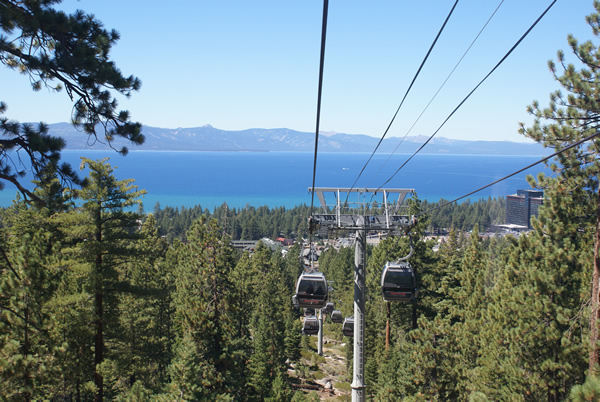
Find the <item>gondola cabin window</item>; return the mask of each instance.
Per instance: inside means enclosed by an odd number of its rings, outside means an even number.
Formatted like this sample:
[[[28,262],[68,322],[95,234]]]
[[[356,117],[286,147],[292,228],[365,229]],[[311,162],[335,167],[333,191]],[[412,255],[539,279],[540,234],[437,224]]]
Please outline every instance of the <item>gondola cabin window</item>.
[[[299,294],[308,295],[318,295],[320,296],[325,295],[325,290],[324,286],[316,281],[310,279],[306,279],[300,283]]]

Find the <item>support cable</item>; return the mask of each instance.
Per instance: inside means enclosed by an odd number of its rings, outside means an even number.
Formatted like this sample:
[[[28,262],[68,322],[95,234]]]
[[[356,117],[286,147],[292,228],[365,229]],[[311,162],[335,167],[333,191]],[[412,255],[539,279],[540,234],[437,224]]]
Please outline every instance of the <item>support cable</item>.
[[[314,157],[313,168],[312,189],[311,193],[312,193],[310,210],[309,214],[312,219],[314,204],[314,194],[316,175],[319,131],[321,106],[322,88],[324,66],[325,50],[327,25],[328,7],[328,0],[324,0],[323,7],[322,32],[321,37],[320,65],[319,72],[317,105],[315,139]],[[313,229],[313,225],[309,222],[309,233],[310,241],[312,244]]]
[[[508,57],[518,46],[539,22],[551,8],[555,4],[557,0],[554,0],[529,28],[505,55],[495,66],[456,107],[448,116],[431,136],[398,168],[391,177],[380,186],[377,191],[392,180],[401,169],[415,156],[426,146],[441,129],[454,114],[467,100],[482,84]]]
[[[485,189],[501,182],[532,167],[537,165],[550,159],[570,149],[580,145],[600,135],[600,131],[596,132],[596,133],[589,136],[570,145],[565,148],[535,162],[495,181],[477,189],[469,193],[455,199],[447,202],[443,204],[432,208],[414,216],[417,217],[442,208],[448,205],[452,204],[469,196]]]
[[[453,6],[440,29],[437,35],[431,45],[426,55],[411,82],[401,102],[391,120],[385,131],[379,141],[371,155],[363,167],[358,176],[352,185],[350,189],[354,189],[356,184],[359,179],[374,155],[384,139],[391,127],[397,115],[412,87],[420,73],[424,65],[436,44],[452,14],[457,5],[459,0],[456,0]]]
[[[479,32],[465,51],[454,67],[428,103],[420,114],[390,154],[386,160],[381,166],[379,170],[372,176],[371,183],[385,166],[396,152],[408,135],[413,129],[434,100],[441,91],[450,78],[466,56],[470,50],[486,28],[501,6],[505,2],[502,0],[500,2]]]

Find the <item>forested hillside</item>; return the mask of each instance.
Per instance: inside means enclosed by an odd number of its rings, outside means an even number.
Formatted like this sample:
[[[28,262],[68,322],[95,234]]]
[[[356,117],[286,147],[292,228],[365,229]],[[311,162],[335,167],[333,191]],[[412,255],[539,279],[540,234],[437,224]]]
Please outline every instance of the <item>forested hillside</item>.
[[[47,202],[45,207],[29,206],[21,200],[2,212],[0,303],[2,318],[0,326],[0,395],[10,400],[52,399],[85,400],[100,398],[125,400],[154,397],[164,400],[213,400],[226,397],[238,400],[260,400],[272,395],[291,395],[286,360],[298,355],[300,336],[298,327],[300,312],[292,309],[290,296],[295,279],[302,268],[299,258],[284,259],[260,246],[252,256],[237,256],[230,245],[230,239],[212,218],[199,217],[187,228],[185,243],[176,240],[170,245],[159,235],[155,218],[129,211],[141,193],[130,181],[116,181],[106,160],[84,162],[90,170],[89,185],[83,190],[74,190],[64,196],[56,177],[49,175],[39,182],[35,195]],[[83,204],[76,209],[70,202],[75,196]],[[265,311],[278,313],[265,315]]]
[[[90,399],[101,394],[105,399],[200,400],[304,400],[315,397],[293,387],[303,378],[316,378],[305,359],[315,352],[300,333],[302,313],[291,302],[296,280],[303,269],[298,246],[292,247],[285,258],[260,244],[253,254],[234,252],[228,230],[251,237],[305,230],[307,207],[292,210],[260,208],[235,211],[224,206],[207,215],[199,207],[169,215],[169,207],[147,215],[134,212],[141,193],[132,180],[117,181],[107,160],[85,160],[83,165],[91,170],[85,189],[63,192],[56,176],[48,173],[37,183],[36,196],[45,201],[44,207],[19,200],[2,212],[0,304],[2,317],[0,328],[0,394],[10,399]],[[416,246],[410,261],[416,272],[420,294],[417,302],[391,305],[391,345],[385,346],[386,308],[378,286],[384,264],[409,253],[408,238],[389,238],[368,250],[367,287],[366,371],[369,395],[380,400],[397,400],[412,396],[418,399],[460,399],[475,394],[495,400],[523,398],[534,400],[564,398],[572,387],[585,381],[589,330],[582,309],[586,302],[591,272],[586,269],[592,237],[576,225],[564,226],[562,236],[550,242],[544,228],[569,222],[567,215],[558,221],[551,209],[543,209],[535,231],[527,236],[480,240],[477,222],[470,235],[453,228],[438,252],[433,251],[434,240],[424,241],[425,230],[432,226],[427,215],[422,215],[411,233]],[[354,250],[327,248],[322,254],[318,265],[335,287],[330,298],[346,316],[352,315]],[[341,376],[348,383],[335,386],[348,389],[352,376],[352,341],[341,336],[341,325],[326,321],[327,333],[346,343],[347,372]],[[490,200],[454,207],[456,216],[474,215],[464,211],[493,211],[502,202]],[[413,198],[411,214],[419,214],[433,206]],[[160,234],[160,221],[173,223],[166,237]]]

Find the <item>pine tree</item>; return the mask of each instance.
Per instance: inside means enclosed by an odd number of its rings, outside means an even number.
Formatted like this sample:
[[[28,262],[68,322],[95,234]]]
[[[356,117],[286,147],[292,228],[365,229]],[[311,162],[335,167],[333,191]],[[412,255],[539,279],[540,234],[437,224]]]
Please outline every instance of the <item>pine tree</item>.
[[[141,87],[141,81],[134,76],[124,77],[109,56],[111,48],[119,38],[118,32],[105,30],[99,20],[80,11],[69,15],[52,7],[62,0],[19,1],[3,1],[0,20],[0,61],[7,67],[27,75],[31,78],[32,88],[36,92],[44,87],[56,91],[64,89],[74,104],[72,120],[76,127],[82,128],[85,133],[112,144],[118,136],[138,145],[144,142],[140,123],[131,123],[128,111],[117,111],[118,104],[112,93],[128,96]],[[20,124],[1,116],[0,120],[1,148],[0,178],[16,185],[25,196],[37,199],[35,195],[24,187],[19,181],[20,171],[12,172],[13,163],[20,169],[30,168],[20,163],[21,158],[27,160],[36,176],[49,164],[64,178],[77,181],[77,177],[68,164],[59,165],[60,153],[66,142],[61,138],[48,135],[48,126],[41,123],[35,128],[29,124]],[[0,115],[4,114],[7,108],[6,104],[0,101]],[[21,157],[13,158],[11,151],[17,151]],[[119,152],[126,153],[125,147]]]
[[[480,242],[477,224],[469,237],[469,246],[465,249],[460,268],[454,273],[458,286],[449,289],[450,297],[453,302],[449,307],[448,312],[451,319],[448,333],[444,343],[445,352],[449,358],[446,366],[447,372],[454,381],[454,387],[458,395],[465,396],[473,392],[473,371],[477,368],[480,346],[479,333],[483,324],[482,314],[486,305],[485,279],[486,269],[486,260]]]
[[[588,376],[584,384],[574,386],[570,392],[569,396],[569,400],[575,402],[593,401],[594,402],[600,401],[600,382],[597,377],[593,376]]]
[[[411,333],[411,339],[414,343],[414,351],[412,355],[413,371],[407,374],[413,377],[414,382],[417,386],[413,393],[419,392],[430,397],[450,400],[459,397],[455,390],[456,380],[449,374],[453,367],[451,325],[456,322],[450,312],[454,307],[453,293],[460,285],[457,275],[461,268],[461,263],[463,251],[459,245],[457,231],[451,230],[447,239],[439,248],[439,259],[429,275],[423,279],[423,291],[425,291],[435,314],[431,317],[426,315],[419,320],[419,327]]]
[[[491,326],[481,344],[485,359],[481,359],[482,373],[489,387],[486,393],[494,399],[514,398],[519,395],[534,400],[546,399],[552,401],[564,400],[573,385],[584,381],[586,364],[586,345],[582,342],[587,331],[580,315],[584,292],[584,284],[589,283],[589,276],[584,275],[586,262],[590,257],[590,238],[586,241],[577,228],[572,226],[570,231],[561,221],[566,217],[555,213],[549,204],[560,203],[560,198],[553,198],[540,213],[540,222],[546,221],[552,229],[546,232],[540,224],[530,236],[520,236],[516,247],[511,250],[506,269],[492,293],[486,316]]]
[[[284,377],[287,381],[286,350],[285,338],[293,328],[288,327],[289,323],[288,316],[291,306],[289,291],[285,286],[283,271],[283,262],[279,256],[272,255],[270,250],[260,242],[251,258],[254,271],[258,272],[260,283],[254,290],[257,295],[253,305],[253,313],[250,328],[252,339],[253,352],[248,365],[249,375],[249,384],[253,389],[255,398],[263,399],[271,396],[274,387],[279,392],[282,388],[281,384],[276,384],[276,380]]]
[[[56,345],[50,337],[48,331],[52,318],[47,305],[53,294],[55,285],[53,276],[60,273],[56,250],[52,245],[51,236],[41,227],[37,226],[39,215],[27,210],[21,202],[11,213],[18,213],[9,218],[8,229],[5,229],[1,240],[2,257],[0,261],[0,312],[0,373],[0,394],[9,399],[33,400],[44,396],[44,390],[52,380],[51,372],[48,367],[52,360]]]
[[[33,191],[36,196],[45,201],[43,206],[39,204],[28,205],[18,197],[11,207],[2,211],[2,228],[0,232],[0,269],[2,273],[0,279],[0,315],[3,315],[0,327],[0,360],[5,363],[0,371],[4,388],[0,393],[8,398],[36,399],[59,394],[56,376],[57,368],[57,357],[61,356],[64,350],[61,340],[53,336],[54,325],[57,318],[52,303],[61,278],[65,271],[60,261],[59,245],[60,237],[48,218],[53,214],[66,210],[69,206],[62,194],[56,175],[49,169],[45,169],[40,180],[33,182],[37,185]]]
[[[88,184],[79,190],[73,189],[72,193],[83,203],[77,210],[60,215],[55,218],[70,245],[62,250],[70,257],[72,266],[84,277],[81,283],[82,288],[73,291],[78,292],[89,292],[94,300],[94,380],[96,388],[96,400],[104,399],[104,369],[111,371],[112,361],[107,359],[105,335],[118,336],[118,320],[113,314],[116,303],[115,293],[132,291],[130,282],[122,275],[126,262],[136,255],[135,242],[139,237],[138,229],[140,217],[129,209],[140,203],[139,197],[146,193],[137,189],[132,179],[119,181],[115,177],[107,158],[98,161],[82,158],[81,169],[89,168]]]
[[[171,293],[173,289],[172,272],[165,263],[166,243],[159,235],[153,215],[149,215],[140,229],[140,238],[135,245],[136,253],[139,257],[128,263],[121,275],[128,280],[134,292],[122,293],[118,295],[119,338],[120,342],[114,348],[115,361],[118,367],[118,385],[122,392],[126,391],[136,384],[145,388],[158,392],[167,380],[167,368],[171,361],[172,335],[172,318]]]
[[[242,390],[240,379],[245,362],[236,331],[236,325],[240,316],[234,301],[235,294],[230,276],[233,267],[232,250],[229,239],[217,225],[216,221],[202,217],[193,223],[187,234],[188,243],[179,245],[177,252],[177,266],[174,273],[176,289],[173,300],[176,318],[179,326],[174,359],[169,370],[174,394],[180,399],[211,400],[235,395]]]
[[[546,178],[539,176],[536,185],[546,190],[546,200],[551,195],[559,199],[563,206],[559,206],[557,200],[552,207],[567,214],[568,220],[563,222],[578,226],[578,230],[590,237],[594,253],[587,262],[588,269],[592,274],[591,297],[589,370],[597,370],[599,359],[599,339],[598,318],[600,314],[600,195],[598,177],[600,170],[600,162],[599,158],[600,142],[597,138],[568,149],[571,145],[598,132],[600,117],[597,101],[600,91],[598,80],[600,73],[600,50],[591,40],[581,43],[570,34],[567,40],[578,64],[568,63],[563,51],[559,51],[557,55],[558,64],[550,60],[549,67],[556,80],[567,92],[566,97],[560,90],[550,94],[550,105],[546,108],[541,108],[536,100],[527,110],[536,118],[531,128],[520,127],[522,134],[557,151],[563,151],[550,166],[557,178]],[[600,2],[594,2],[595,12],[586,18],[596,38],[600,33]],[[543,230],[547,233],[557,229],[549,222],[544,222],[547,226]],[[568,236],[574,236],[570,230]]]

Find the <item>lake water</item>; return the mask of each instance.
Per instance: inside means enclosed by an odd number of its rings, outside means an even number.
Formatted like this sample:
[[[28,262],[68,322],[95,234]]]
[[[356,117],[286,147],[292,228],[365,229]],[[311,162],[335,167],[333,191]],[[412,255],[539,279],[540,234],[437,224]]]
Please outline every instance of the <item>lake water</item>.
[[[70,163],[78,170],[81,155],[94,160],[109,156],[109,162],[115,169],[115,176],[120,179],[133,178],[140,189],[145,189],[148,193],[143,199],[145,210],[149,213],[158,201],[161,206],[188,207],[199,205],[210,210],[226,201],[230,207],[241,208],[248,204],[252,206],[287,207],[311,203],[311,195],[307,189],[312,186],[313,164],[313,153],[259,152],[212,152],[132,151],[125,157],[109,151],[63,151],[63,160]],[[539,160],[542,156],[499,156],[418,154],[400,170],[384,188],[414,188],[421,199],[436,201],[442,198],[450,200],[460,197]],[[351,187],[370,155],[365,153],[319,153],[317,161],[316,187]],[[399,155],[376,154],[355,187],[362,188],[377,188],[383,185],[406,160],[411,155]],[[471,196],[470,200],[514,194],[519,189],[530,188],[525,179],[527,174],[536,174],[545,167],[541,164]],[[15,197],[16,188],[7,182],[5,190],[0,191],[0,207],[9,206]]]

